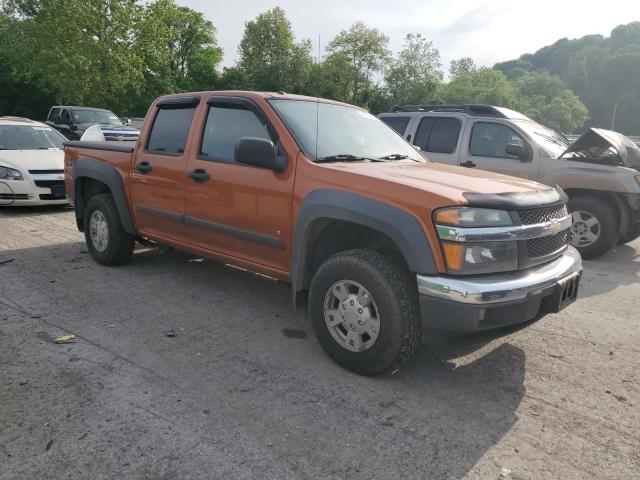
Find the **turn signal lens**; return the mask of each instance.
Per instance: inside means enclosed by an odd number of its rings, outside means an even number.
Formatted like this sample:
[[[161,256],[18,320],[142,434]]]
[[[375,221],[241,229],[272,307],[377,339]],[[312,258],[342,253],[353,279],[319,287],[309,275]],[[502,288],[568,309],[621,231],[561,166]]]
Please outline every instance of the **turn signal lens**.
[[[465,248],[464,244],[460,243],[453,243],[447,242],[443,244],[443,248],[446,264],[449,270],[457,271],[461,270],[463,263],[463,259]]]
[[[508,226],[513,224],[510,216],[507,211],[491,209],[466,207],[453,207],[442,209],[437,211],[435,217],[435,223],[443,225],[448,225],[464,227],[487,227]]]

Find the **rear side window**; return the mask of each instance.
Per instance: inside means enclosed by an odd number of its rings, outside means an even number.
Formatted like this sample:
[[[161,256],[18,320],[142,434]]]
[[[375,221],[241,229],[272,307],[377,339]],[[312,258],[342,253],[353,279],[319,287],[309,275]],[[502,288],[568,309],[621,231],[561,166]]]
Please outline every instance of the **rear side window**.
[[[381,120],[401,135],[403,135],[410,120],[410,117],[402,116],[383,116],[385,117],[380,117],[380,121]]]
[[[59,119],[60,112],[60,108],[55,108],[51,110],[48,120],[52,121],[55,123],[57,123]]]
[[[240,105],[231,104],[210,106],[202,139],[200,155],[206,159],[230,162],[234,161],[235,146],[238,140],[243,137],[253,137],[271,140],[266,126],[256,115],[253,111],[247,109]]]
[[[414,140],[414,144],[418,146],[426,152],[452,154],[456,149],[462,124],[459,119],[447,117],[424,117],[420,122]]]
[[[158,110],[152,127],[147,146],[147,150],[151,152],[170,154],[180,154],[184,153],[187,138],[195,110],[195,108],[165,108]]]

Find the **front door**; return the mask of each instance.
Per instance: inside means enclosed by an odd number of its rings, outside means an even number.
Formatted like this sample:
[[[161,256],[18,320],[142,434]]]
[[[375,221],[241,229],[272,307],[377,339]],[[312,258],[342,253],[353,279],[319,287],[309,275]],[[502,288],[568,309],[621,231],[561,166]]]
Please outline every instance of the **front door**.
[[[464,146],[460,158],[460,165],[467,166],[466,164],[473,165],[478,169],[491,171],[533,180],[537,179],[538,170],[537,157],[534,153],[532,148],[523,135],[510,126],[503,123],[492,121],[478,120],[472,123],[468,141]],[[522,159],[512,154],[506,152],[509,145],[516,145],[524,147],[529,153],[528,158]]]
[[[292,193],[296,158],[288,158],[288,168],[283,172],[235,163],[234,154],[237,141],[243,137],[256,137],[273,141],[278,155],[287,155],[275,131],[261,107],[246,98],[217,96],[211,98],[202,118],[202,130],[199,145],[195,145],[188,164],[185,197],[185,223],[191,242],[195,245],[229,257],[285,272],[289,269],[290,258]]]
[[[185,174],[189,149],[189,135],[198,97],[175,100],[167,104],[158,103],[152,126],[146,138],[141,140],[145,142],[144,147],[139,146],[135,158],[136,163],[132,166],[131,181],[133,201],[138,229],[141,234],[181,241],[185,241],[184,226],[184,200]]]

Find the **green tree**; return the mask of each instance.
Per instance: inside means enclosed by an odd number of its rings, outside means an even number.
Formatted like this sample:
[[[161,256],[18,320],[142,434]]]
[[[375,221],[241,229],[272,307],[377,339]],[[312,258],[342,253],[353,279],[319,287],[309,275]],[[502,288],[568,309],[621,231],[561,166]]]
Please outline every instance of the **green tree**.
[[[290,23],[287,19],[284,10],[277,7],[259,15],[255,20],[247,22],[245,26],[245,31],[238,50],[240,55],[238,68],[243,71],[251,88],[256,90],[302,92],[313,66],[313,61],[310,54],[311,43],[306,41],[296,44]]]
[[[469,57],[463,57],[456,60],[451,61],[450,64],[449,74],[452,79],[458,76],[467,74],[471,74],[477,71],[477,67],[473,59]]]
[[[434,94],[442,81],[443,75],[441,70],[440,53],[431,42],[418,33],[406,35],[403,48],[392,62],[384,77],[390,100],[396,104],[418,104],[433,101]]]
[[[518,90],[512,83],[508,81],[505,75],[500,71],[485,67],[481,67],[474,71],[457,75],[449,83],[444,86],[443,91],[444,101],[448,103],[476,103],[487,104],[517,109],[522,105]]]
[[[368,27],[362,22],[356,22],[347,30],[341,31],[329,44],[327,48],[328,56],[326,60],[331,66],[347,62],[348,69],[344,73],[329,69],[330,74],[338,74],[337,79],[330,75],[328,81],[338,81],[344,89],[342,100],[361,105],[367,105],[372,97],[373,78],[375,74],[382,74],[391,60],[391,55],[388,49],[388,38],[377,29]]]

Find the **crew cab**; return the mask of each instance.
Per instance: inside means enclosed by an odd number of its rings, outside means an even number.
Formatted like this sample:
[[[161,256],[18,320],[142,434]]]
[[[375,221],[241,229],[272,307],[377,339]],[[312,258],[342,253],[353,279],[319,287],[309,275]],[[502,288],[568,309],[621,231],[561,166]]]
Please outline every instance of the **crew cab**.
[[[161,97],[150,106],[137,143],[133,146],[103,142],[66,142],[65,175],[70,198],[74,201],[78,229],[84,232],[89,252],[102,265],[118,265],[130,260],[136,240],[150,241],[215,259],[291,283],[293,305],[307,304],[314,329],[323,348],[338,364],[359,374],[373,375],[396,369],[413,355],[424,334],[436,329],[469,332],[523,323],[563,308],[576,299],[581,271],[581,257],[567,242],[571,220],[563,191],[526,180],[487,172],[431,163],[383,122],[360,108],[333,101],[281,93],[228,91],[181,94]]]
[[[617,244],[630,242],[640,236],[640,148],[628,138],[616,132],[595,128],[590,129],[572,144],[562,135],[513,110],[485,105],[408,105],[395,107],[393,112],[379,114],[380,118],[406,139],[422,149],[431,160],[442,163],[486,170],[534,180],[552,186],[559,185],[569,196],[568,204],[573,217],[571,241],[584,258],[595,258],[607,252]]]
[[[96,125],[100,126],[104,139],[108,141],[136,141],[139,134],[139,130],[130,126],[111,111],[98,108],[74,106],[57,105],[52,107],[48,113],[46,123],[57,130],[70,140],[80,140],[88,128]]]

